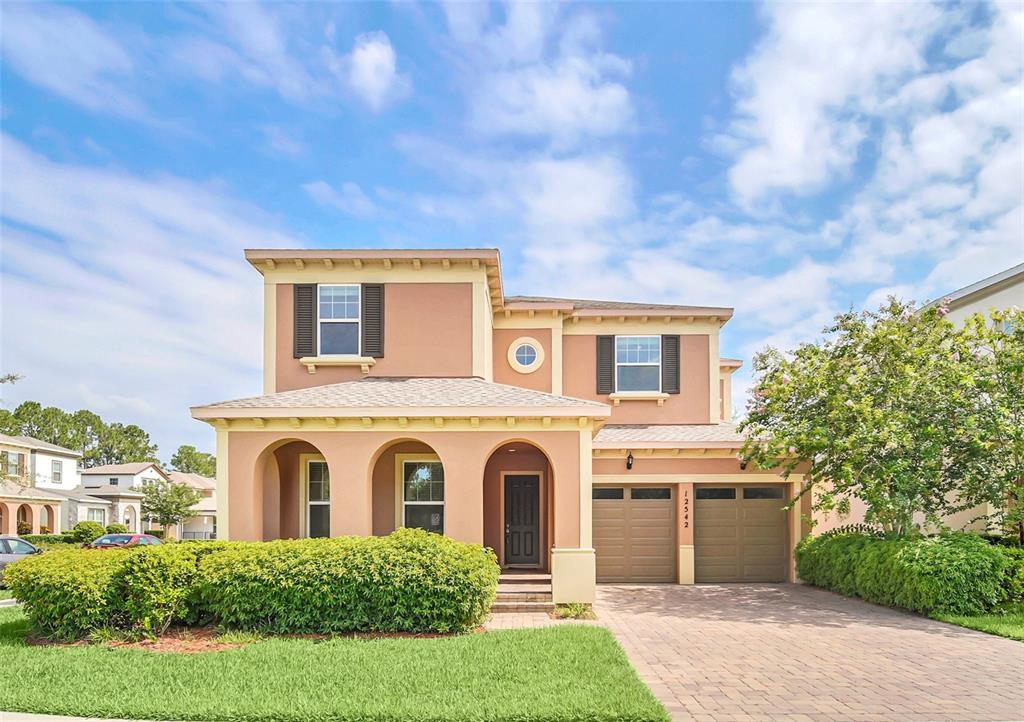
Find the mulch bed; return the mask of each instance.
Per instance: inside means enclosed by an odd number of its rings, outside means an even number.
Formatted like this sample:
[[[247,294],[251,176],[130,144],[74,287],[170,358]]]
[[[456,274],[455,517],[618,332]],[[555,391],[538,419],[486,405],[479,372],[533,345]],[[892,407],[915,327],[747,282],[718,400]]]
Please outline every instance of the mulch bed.
[[[120,648],[130,648],[162,653],[193,653],[225,651],[235,649],[267,639],[276,638],[303,639],[319,642],[335,639],[434,639],[457,636],[453,634],[400,632],[396,633],[374,632],[356,632],[333,634],[300,634],[272,635],[244,642],[231,642],[219,641],[220,633],[214,626],[200,627],[172,627],[158,637],[133,640],[116,640],[97,642],[85,639],[72,642],[59,642],[29,635],[26,639],[27,644],[37,646],[69,647],[99,645]],[[475,628],[471,633],[482,633],[486,631],[483,627]]]

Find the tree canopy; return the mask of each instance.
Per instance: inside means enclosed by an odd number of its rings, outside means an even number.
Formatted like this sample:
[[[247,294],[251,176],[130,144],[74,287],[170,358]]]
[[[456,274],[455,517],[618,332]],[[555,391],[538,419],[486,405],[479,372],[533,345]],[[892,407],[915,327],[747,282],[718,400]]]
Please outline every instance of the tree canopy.
[[[166,530],[195,515],[191,508],[201,499],[200,493],[184,484],[169,482],[162,479],[143,487],[143,498],[141,505],[143,515],[157,522]]]
[[[212,454],[199,451],[192,445],[181,445],[171,459],[171,467],[177,471],[197,474],[207,477],[214,477],[216,473],[216,457]]]
[[[158,448],[143,429],[133,424],[107,423],[96,414],[87,410],[81,410],[71,413],[55,407],[44,407],[37,401],[26,401],[16,407],[14,411],[0,410],[0,433],[19,436],[28,436],[83,453],[82,465],[86,467],[133,462],[158,462],[156,455]]]
[[[820,343],[803,345],[788,355],[770,348],[754,357],[756,379],[742,429],[748,435],[742,458],[765,468],[782,467],[784,475],[805,474],[814,510],[847,512],[854,497],[867,505],[866,521],[897,535],[911,532],[915,514],[922,514],[929,524],[941,527],[943,516],[990,501],[1004,508],[1022,474],[1021,421],[1022,334],[1020,310],[1012,310],[993,319],[975,318],[961,330],[947,320],[945,305],[919,310],[892,298],[877,311],[839,314]]]

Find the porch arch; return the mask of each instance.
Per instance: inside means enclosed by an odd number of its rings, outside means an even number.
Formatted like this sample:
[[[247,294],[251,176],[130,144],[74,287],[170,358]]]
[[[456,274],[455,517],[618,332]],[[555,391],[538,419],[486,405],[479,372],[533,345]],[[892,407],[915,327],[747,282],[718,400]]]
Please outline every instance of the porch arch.
[[[283,538],[302,538],[312,536],[331,536],[331,509],[333,503],[330,492],[330,475],[326,456],[319,447],[307,440],[296,438],[286,438],[271,443],[257,456],[253,472],[255,481],[254,490],[260,515],[259,537],[265,541]]]
[[[17,528],[27,524],[30,530],[28,533],[36,533],[38,529],[35,523],[35,511],[31,505],[24,503],[18,506],[16,514],[16,519],[15,532],[20,534],[22,532]]]
[[[539,481],[537,519],[538,548],[537,563],[527,562],[522,565],[550,570],[550,549],[553,545],[555,516],[555,489],[554,466],[547,452],[540,445],[523,438],[509,438],[494,446],[488,454],[483,477],[483,530],[484,544],[494,550],[502,567],[507,567],[512,560],[506,545],[513,542],[506,535],[507,510],[505,502],[506,476],[536,475]]]
[[[129,532],[138,532],[139,530],[137,526],[137,515],[134,507],[129,505],[125,508],[124,513],[123,523],[127,528]]]
[[[11,523],[12,513],[7,503],[0,501],[0,534],[9,534],[14,533]]]
[[[406,524],[406,514],[411,508],[415,519],[430,527],[435,515],[440,514],[440,526],[443,531],[446,527],[444,498],[447,490],[444,481],[444,458],[430,443],[414,437],[403,437],[386,442],[372,455],[369,467],[371,489],[372,534],[385,535]],[[418,488],[412,494],[415,498],[406,503],[405,495],[404,472],[407,464],[421,464]],[[433,480],[423,477],[423,466],[432,463],[440,464],[441,478],[437,480],[435,470]],[[441,498],[436,498],[440,488]],[[434,530],[439,525],[433,524]]]
[[[55,534],[59,532],[59,528],[57,524],[57,515],[52,505],[47,504],[40,507],[40,533],[51,533]]]

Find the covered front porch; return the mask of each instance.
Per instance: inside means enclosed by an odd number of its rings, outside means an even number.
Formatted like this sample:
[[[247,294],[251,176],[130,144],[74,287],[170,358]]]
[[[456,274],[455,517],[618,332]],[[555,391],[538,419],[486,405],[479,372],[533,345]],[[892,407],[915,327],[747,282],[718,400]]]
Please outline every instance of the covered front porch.
[[[469,379],[412,380],[444,385],[455,402],[443,407],[430,404],[350,409],[338,404],[329,410],[243,406],[244,417],[235,408],[216,405],[193,410],[195,417],[210,421],[218,430],[218,536],[235,540],[263,540],[350,535],[385,535],[402,526],[413,526],[492,548],[504,569],[551,573],[555,601],[593,601],[595,580],[591,528],[591,441],[595,425],[608,414],[608,406]],[[354,394],[353,386],[381,385],[381,379],[330,385],[334,402]],[[276,397],[303,392],[286,392],[259,399],[261,405]],[[387,388],[393,405],[396,380]]]

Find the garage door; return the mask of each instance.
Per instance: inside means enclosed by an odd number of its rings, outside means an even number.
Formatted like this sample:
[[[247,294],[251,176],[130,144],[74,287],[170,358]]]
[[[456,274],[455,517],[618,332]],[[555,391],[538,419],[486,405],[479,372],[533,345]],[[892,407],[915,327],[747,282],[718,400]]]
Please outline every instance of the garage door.
[[[597,582],[676,582],[675,504],[672,487],[620,487],[594,487],[593,492],[593,541],[596,554]]]
[[[781,582],[786,580],[788,563],[788,545],[787,514],[780,509],[786,503],[784,487],[760,485],[698,486],[695,490],[694,533],[695,577],[696,583],[747,582]]]

